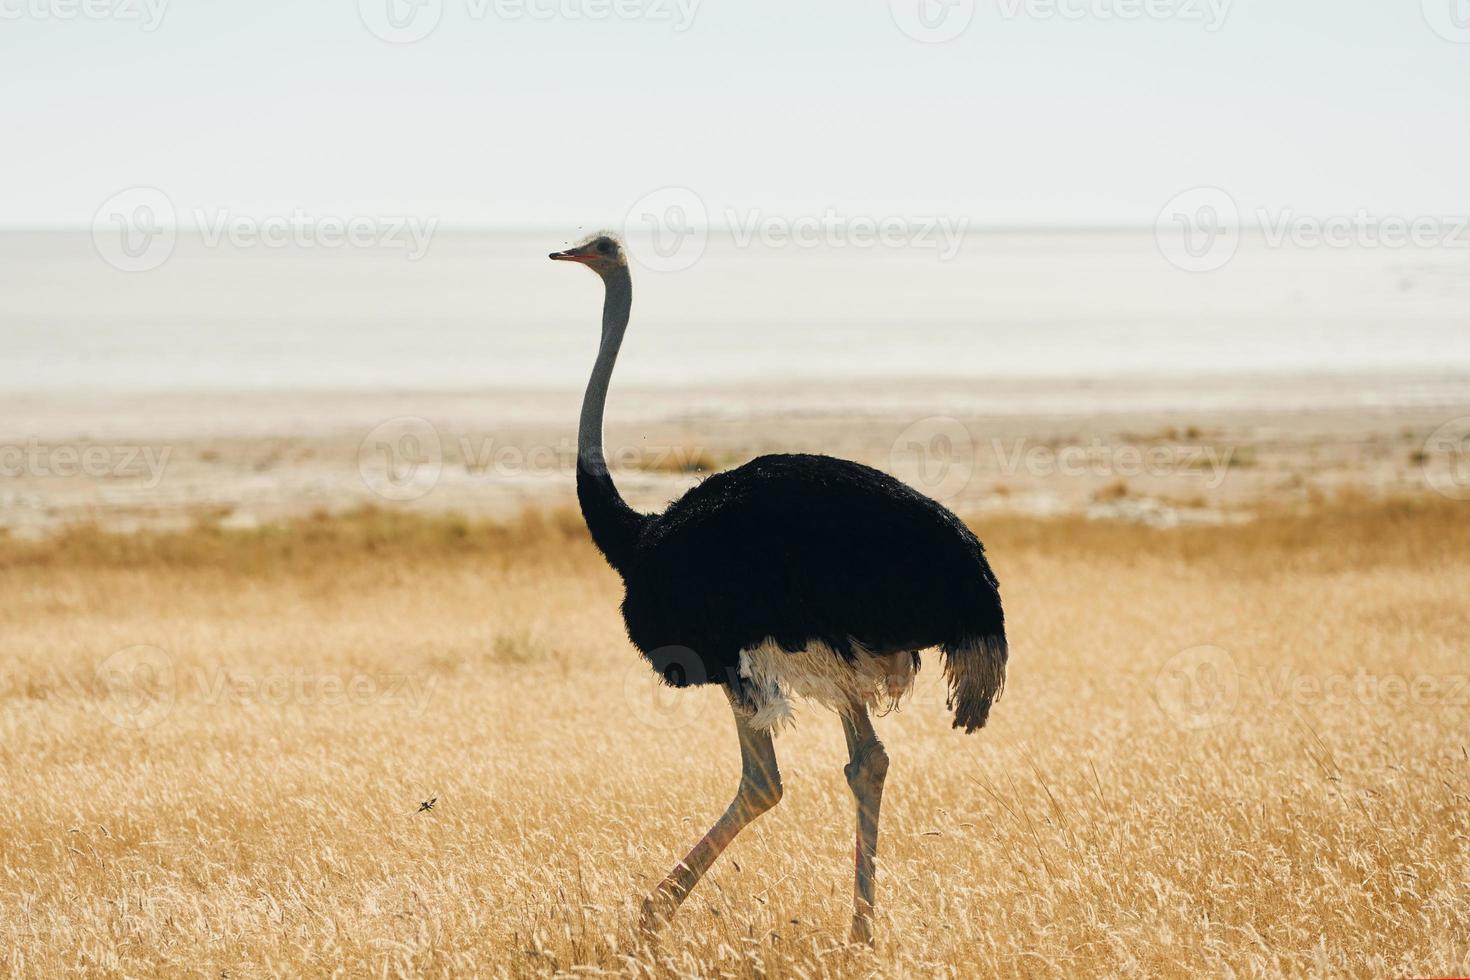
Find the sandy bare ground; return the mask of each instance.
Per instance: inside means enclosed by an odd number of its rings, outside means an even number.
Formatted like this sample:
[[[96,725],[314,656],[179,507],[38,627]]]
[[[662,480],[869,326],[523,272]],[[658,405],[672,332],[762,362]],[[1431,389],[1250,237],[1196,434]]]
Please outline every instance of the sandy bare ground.
[[[794,388],[618,389],[610,409],[609,454],[624,492],[638,506],[653,510],[681,492],[707,468],[725,468],[765,452],[820,452],[856,458],[895,473],[962,512],[1091,513],[1164,524],[1233,519],[1230,511],[1266,500],[1301,500],[1349,486],[1380,494],[1470,484],[1463,438],[1470,429],[1470,380],[1448,377],[1387,379],[1317,378],[1108,383],[879,383],[861,388],[815,384]],[[190,524],[201,519],[243,527],[308,513],[373,505],[506,518],[528,506],[555,507],[573,500],[576,392],[510,391],[457,393],[250,393],[0,397],[0,526],[24,536],[51,532],[72,522],[95,521],[118,530]]]

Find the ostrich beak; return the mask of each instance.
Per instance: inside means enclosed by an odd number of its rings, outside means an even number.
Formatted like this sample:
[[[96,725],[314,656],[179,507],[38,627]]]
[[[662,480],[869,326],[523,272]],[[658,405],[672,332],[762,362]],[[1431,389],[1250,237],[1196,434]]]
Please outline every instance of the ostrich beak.
[[[593,257],[592,253],[575,249],[569,249],[563,251],[550,253],[549,258],[553,260],[564,261],[570,261],[586,263],[591,261]]]

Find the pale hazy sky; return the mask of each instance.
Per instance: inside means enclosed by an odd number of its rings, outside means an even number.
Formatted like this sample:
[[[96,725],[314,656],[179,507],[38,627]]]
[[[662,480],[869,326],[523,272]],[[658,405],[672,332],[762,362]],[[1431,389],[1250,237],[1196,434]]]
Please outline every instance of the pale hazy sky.
[[[1328,214],[1448,215],[1470,212],[1470,0],[1049,0],[978,0],[970,26],[947,44],[918,43],[897,25],[911,0],[440,0],[438,28],[415,44],[390,44],[371,33],[355,0],[0,0],[0,226],[86,225],[107,197],[135,184],[161,187],[184,212],[200,207],[256,214],[432,214],[445,225],[561,227],[618,222],[637,198],[666,184],[693,187],[716,215],[728,208],[792,215],[831,209],[872,215],[963,214],[976,225],[1150,224],[1169,197],[1198,184],[1219,185],[1249,206]],[[925,0],[930,17],[963,16],[965,0]],[[1126,20],[1103,14],[1146,4],[1168,16]],[[587,14],[615,2],[641,16],[594,19]],[[381,19],[390,0],[362,0],[368,20]]]

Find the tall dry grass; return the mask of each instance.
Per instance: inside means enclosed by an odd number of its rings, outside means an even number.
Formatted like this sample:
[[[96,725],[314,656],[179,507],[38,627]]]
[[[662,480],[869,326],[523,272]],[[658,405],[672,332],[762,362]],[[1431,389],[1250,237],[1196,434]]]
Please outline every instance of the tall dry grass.
[[[0,541],[0,970],[21,974],[606,974],[711,976],[1196,974],[1401,976],[1470,971],[1470,759],[1467,755],[1470,527],[1463,504],[1356,499],[1266,515],[1244,526],[1166,531],[1074,520],[995,519],[980,526],[1003,584],[1014,651],[1010,685],[987,730],[969,738],[949,730],[935,664],[925,669],[914,703],[878,722],[893,759],[881,833],[877,952],[847,947],[853,818],[837,721],[813,709],[777,741],[788,793],[718,863],[657,949],[638,949],[633,936],[635,902],[724,808],[739,772],[729,714],[717,692],[661,692],[620,633],[617,579],[599,562],[574,514],[538,514],[501,527],[372,510],[251,531],[109,536],[81,528],[50,542]]]

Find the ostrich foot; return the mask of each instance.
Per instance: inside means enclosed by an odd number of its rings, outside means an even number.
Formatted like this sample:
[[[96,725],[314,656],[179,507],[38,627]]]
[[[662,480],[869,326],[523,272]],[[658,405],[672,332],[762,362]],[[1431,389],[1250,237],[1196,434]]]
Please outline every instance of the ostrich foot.
[[[654,941],[671,920],[679,907],[679,903],[666,883],[658,888],[643,901],[639,921],[639,932],[646,941]]]
[[[871,949],[875,946],[871,919],[867,916],[855,914],[852,919],[850,938],[850,943],[863,945]]]

